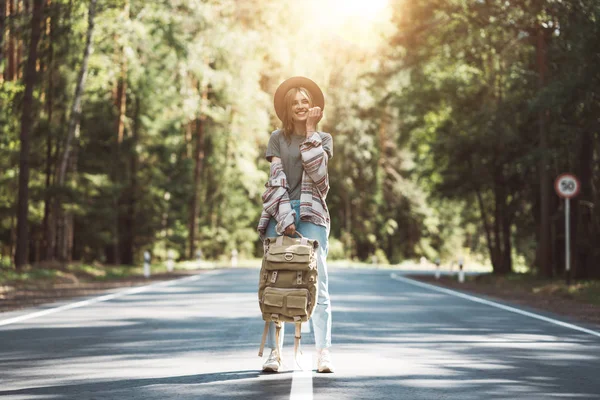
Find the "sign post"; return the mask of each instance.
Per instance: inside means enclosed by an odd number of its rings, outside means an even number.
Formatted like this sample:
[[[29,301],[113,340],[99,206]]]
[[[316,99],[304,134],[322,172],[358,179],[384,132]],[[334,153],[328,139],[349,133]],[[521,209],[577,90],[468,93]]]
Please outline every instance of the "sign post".
[[[555,190],[558,196],[565,199],[565,260],[566,282],[569,286],[571,277],[570,266],[571,257],[570,254],[570,199],[576,197],[580,190],[580,183],[576,176],[572,174],[562,174],[555,179]]]
[[[234,248],[231,252],[231,266],[235,268],[236,266],[237,268],[238,258],[238,253],[237,249]]]
[[[197,268],[201,268],[201,265],[203,254],[201,249],[198,249],[196,252]]]
[[[172,272],[174,268],[174,251],[171,249],[170,248],[167,252],[167,263],[166,261],[167,270],[168,272]]]
[[[144,261],[143,270],[144,276],[145,278],[149,278],[151,274],[150,265],[151,260],[151,256],[150,252],[146,250],[144,253]]]

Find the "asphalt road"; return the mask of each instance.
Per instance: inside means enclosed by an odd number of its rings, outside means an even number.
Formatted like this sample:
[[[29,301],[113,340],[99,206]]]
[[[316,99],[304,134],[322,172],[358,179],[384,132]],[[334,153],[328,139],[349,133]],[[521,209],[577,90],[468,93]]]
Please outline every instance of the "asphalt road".
[[[8,320],[57,307],[51,305],[23,311],[0,314],[0,397],[12,399],[426,399],[600,399],[600,337],[581,331],[410,283],[383,270],[331,270],[330,276],[333,310],[333,360],[337,368],[335,374],[316,374],[313,333],[303,335],[306,364],[312,362],[312,370],[296,371],[292,359],[293,329],[287,329],[284,370],[278,374],[261,374],[262,361],[257,355],[263,325],[256,300],[258,270],[232,269],[207,272],[188,279],[117,295],[8,324]]]

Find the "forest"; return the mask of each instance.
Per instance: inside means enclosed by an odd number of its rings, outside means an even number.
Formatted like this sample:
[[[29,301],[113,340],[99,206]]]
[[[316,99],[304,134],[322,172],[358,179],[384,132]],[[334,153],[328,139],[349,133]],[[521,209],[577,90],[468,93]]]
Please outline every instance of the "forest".
[[[329,167],[331,189],[326,199],[332,216],[329,258],[397,263],[422,257],[448,262],[462,256],[490,266],[499,276],[523,270],[545,277],[562,277],[565,272],[565,202],[555,193],[554,180],[564,172],[578,176],[581,192],[570,203],[571,266],[574,279],[600,279],[600,77],[600,1],[578,0],[308,0],[300,2],[284,0],[0,0],[0,262],[2,270],[77,262],[110,265],[139,265],[146,250],[161,259],[171,250],[179,261],[193,259],[200,249],[207,259],[225,257],[235,249],[245,258],[260,258],[263,250],[256,230],[270,165],[264,157],[270,133],[281,126],[273,108],[273,95],[280,82],[297,74],[311,78],[324,90],[326,106],[319,129],[332,134],[335,145]]]

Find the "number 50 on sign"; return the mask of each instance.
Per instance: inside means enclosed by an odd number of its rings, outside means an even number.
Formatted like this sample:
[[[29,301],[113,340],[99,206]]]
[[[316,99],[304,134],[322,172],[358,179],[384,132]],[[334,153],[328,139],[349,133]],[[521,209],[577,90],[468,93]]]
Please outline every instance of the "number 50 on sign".
[[[568,199],[575,197],[579,193],[580,189],[580,184],[578,180],[574,175],[570,174],[563,174],[558,176],[555,182],[555,188],[557,195],[563,198]]]

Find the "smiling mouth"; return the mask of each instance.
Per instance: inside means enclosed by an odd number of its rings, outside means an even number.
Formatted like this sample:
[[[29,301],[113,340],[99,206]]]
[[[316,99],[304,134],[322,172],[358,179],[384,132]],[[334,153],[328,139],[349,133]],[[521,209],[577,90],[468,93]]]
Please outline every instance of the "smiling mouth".
[[[301,116],[306,115],[307,111],[298,111],[297,113],[296,111],[296,115],[297,115]]]

